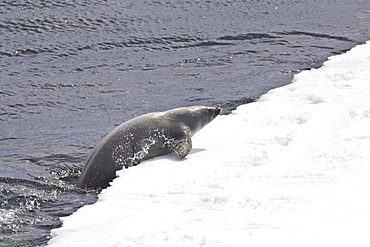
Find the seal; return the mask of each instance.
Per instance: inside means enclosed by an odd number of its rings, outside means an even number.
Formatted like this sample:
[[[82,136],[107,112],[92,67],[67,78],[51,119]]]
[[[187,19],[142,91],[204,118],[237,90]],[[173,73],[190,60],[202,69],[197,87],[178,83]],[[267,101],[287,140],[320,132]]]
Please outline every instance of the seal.
[[[87,161],[77,182],[77,186],[84,189],[103,189],[109,186],[109,184],[116,176],[116,171],[124,167],[127,168],[138,164],[143,160],[170,153],[174,151],[178,154],[180,158],[184,158],[192,148],[192,142],[191,137],[220,114],[221,109],[217,107],[198,106],[190,107],[177,108],[163,112],[158,112],[150,113],[136,117],[118,126],[103,139],[93,151]]]

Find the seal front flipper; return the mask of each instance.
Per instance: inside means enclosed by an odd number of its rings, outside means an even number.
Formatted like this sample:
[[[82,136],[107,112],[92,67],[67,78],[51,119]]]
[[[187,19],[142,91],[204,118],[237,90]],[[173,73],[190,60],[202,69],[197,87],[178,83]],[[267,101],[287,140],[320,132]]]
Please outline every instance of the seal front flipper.
[[[189,128],[190,127],[184,126],[180,130],[174,133],[174,135],[172,143],[172,147],[179,156],[181,158],[183,158],[191,151],[192,147],[191,132]]]

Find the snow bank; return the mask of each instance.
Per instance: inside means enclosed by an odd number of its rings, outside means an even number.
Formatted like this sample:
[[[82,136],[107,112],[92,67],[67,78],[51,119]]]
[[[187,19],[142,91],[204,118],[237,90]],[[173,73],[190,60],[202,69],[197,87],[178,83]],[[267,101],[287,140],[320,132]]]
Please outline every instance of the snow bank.
[[[321,68],[302,72],[296,75],[292,84],[271,91],[262,97],[258,102],[241,106],[230,115],[220,116],[193,137],[193,149],[186,159],[181,161],[173,154],[147,161],[136,167],[120,171],[119,177],[112,182],[112,186],[102,192],[97,203],[82,208],[69,217],[62,218],[63,226],[52,231],[52,237],[49,246],[266,246],[368,246],[370,239],[369,229],[370,217],[370,41],[342,55],[331,57]]]

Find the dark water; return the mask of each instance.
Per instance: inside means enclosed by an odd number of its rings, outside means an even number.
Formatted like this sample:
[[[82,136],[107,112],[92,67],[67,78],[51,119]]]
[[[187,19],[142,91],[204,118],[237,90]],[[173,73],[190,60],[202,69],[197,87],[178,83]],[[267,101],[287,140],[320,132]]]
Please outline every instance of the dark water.
[[[0,220],[0,246],[30,246],[45,245],[49,238],[50,229],[60,226],[59,216],[69,215],[83,205],[93,203],[96,199],[96,192],[80,190],[74,187],[85,160],[101,138],[117,125],[134,116],[151,111],[160,111],[175,107],[197,105],[219,105],[227,113],[237,106],[254,100],[270,89],[290,83],[293,75],[300,70],[318,67],[331,55],[342,53],[354,46],[370,39],[370,0],[257,0],[179,1],[171,0],[145,1],[141,0],[129,1],[79,1],[75,0],[13,1],[1,0],[0,5]]]

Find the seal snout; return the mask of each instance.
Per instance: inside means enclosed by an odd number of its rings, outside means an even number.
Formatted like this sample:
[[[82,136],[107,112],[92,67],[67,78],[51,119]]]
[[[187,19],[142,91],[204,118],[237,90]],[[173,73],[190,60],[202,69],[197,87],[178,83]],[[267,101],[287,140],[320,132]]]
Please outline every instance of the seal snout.
[[[209,107],[207,108],[208,110],[208,114],[206,114],[212,117],[212,120],[218,116],[221,112],[221,108],[219,107]]]
[[[214,118],[218,116],[221,112],[221,108],[219,107],[215,107],[214,112]]]

